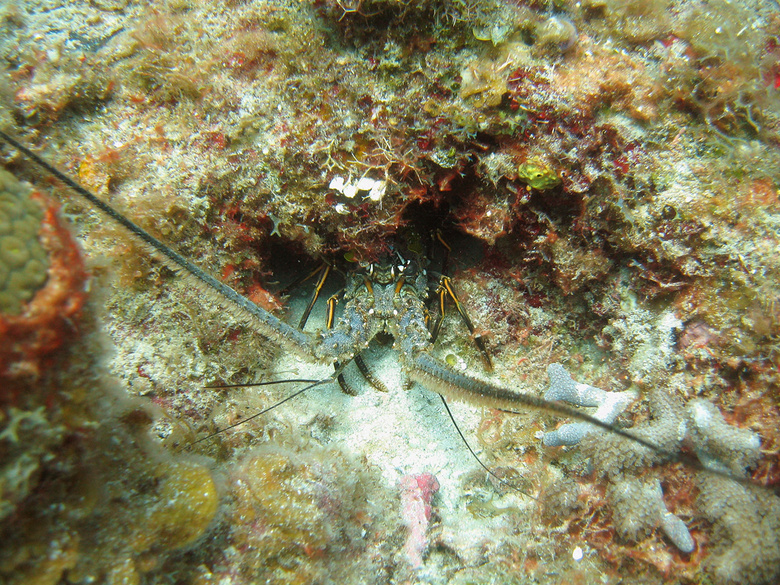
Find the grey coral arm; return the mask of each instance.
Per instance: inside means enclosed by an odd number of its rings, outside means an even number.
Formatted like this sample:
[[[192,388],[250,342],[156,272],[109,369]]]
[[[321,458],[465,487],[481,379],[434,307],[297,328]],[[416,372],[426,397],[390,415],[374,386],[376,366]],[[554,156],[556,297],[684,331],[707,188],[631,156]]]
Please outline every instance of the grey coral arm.
[[[689,402],[686,406],[688,435],[691,439],[697,455],[705,467],[722,471],[730,470],[738,474],[744,474],[745,468],[754,466],[760,457],[760,437],[750,430],[729,425],[717,407],[706,400],[698,398]]]
[[[547,401],[564,401],[577,406],[598,407],[591,417],[607,425],[611,425],[620,413],[624,411],[636,398],[636,394],[630,391],[618,392],[608,392],[590,385],[576,382],[560,364],[555,363],[548,366],[548,372],[550,383],[544,397]],[[589,433],[598,427],[590,422],[566,423],[554,431],[544,433],[543,442],[545,446],[569,446],[577,444]]]
[[[622,537],[635,540],[643,533],[647,533],[658,525],[670,540],[682,553],[690,554],[695,548],[695,542],[684,522],[668,510],[664,501],[660,480],[648,480],[628,475],[621,481],[613,484],[609,487],[607,495],[613,510],[615,525],[618,532]]]

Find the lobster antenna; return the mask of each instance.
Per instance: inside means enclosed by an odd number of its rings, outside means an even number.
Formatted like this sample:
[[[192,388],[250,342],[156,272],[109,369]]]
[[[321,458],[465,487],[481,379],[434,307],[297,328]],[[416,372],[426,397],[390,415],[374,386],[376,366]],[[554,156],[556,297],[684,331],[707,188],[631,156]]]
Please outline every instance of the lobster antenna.
[[[218,280],[191,262],[86,189],[11,136],[0,130],[0,137],[59,180],[112,220],[123,227],[159,256],[175,271],[186,276],[190,276],[193,283],[206,292],[215,293],[217,300],[224,299],[229,302],[229,308],[238,308],[240,312],[252,318],[259,326],[261,332],[302,356],[311,357],[311,341],[307,336],[256,305],[229,286]]]
[[[538,499],[522,489],[498,476],[497,474],[484,464],[472,448],[459,427],[454,417],[444,396],[438,394],[449,417],[461,439],[473,457],[482,468],[492,477],[502,485],[508,488],[518,492],[532,499],[536,500]]]
[[[335,376],[330,377],[316,381],[278,401],[270,406],[250,416],[228,426],[213,432],[190,443],[187,447],[191,448],[192,446],[210,439],[226,431],[234,428],[248,422],[265,414],[309,390],[315,387],[335,381]],[[280,380],[262,383],[230,386],[219,386],[222,387],[233,387],[277,384],[296,381],[300,382],[301,380]]]
[[[318,380],[308,379],[288,379],[268,381],[256,383],[251,383],[228,385],[222,385],[206,386],[206,388],[231,388],[244,387],[265,386],[289,383],[308,383],[309,385],[300,390],[295,392],[263,410],[224,428],[216,431],[189,444],[188,447],[211,438],[225,431],[236,427],[263,415],[312,388],[337,380],[346,365],[338,366],[335,371],[330,377]]]
[[[262,382],[221,385],[209,385],[202,387],[209,389],[224,389],[235,388],[254,387],[275,385],[287,383],[313,383],[318,382],[321,380],[309,379],[285,379],[281,380],[267,381]]]
[[[658,454],[671,461],[680,462],[695,470],[726,478],[747,486],[756,486],[774,491],[749,477],[741,476],[729,470],[722,470],[705,464],[693,454],[682,451],[671,451],[633,433],[557,402],[551,402],[540,397],[511,391],[507,389],[449,369],[442,363],[428,353],[421,352],[415,359],[414,366],[410,373],[411,379],[442,395],[461,399],[472,398],[472,404],[479,404],[480,399],[485,406],[511,412],[512,407],[522,406],[563,416],[577,419],[636,443]]]

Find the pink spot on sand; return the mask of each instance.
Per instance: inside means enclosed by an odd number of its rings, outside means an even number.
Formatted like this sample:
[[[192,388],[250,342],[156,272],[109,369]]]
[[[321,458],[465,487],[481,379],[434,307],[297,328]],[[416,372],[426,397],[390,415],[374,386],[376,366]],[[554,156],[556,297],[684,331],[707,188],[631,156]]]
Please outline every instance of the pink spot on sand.
[[[401,494],[401,511],[402,517],[409,531],[404,548],[411,565],[415,568],[419,568],[422,564],[422,555],[427,545],[426,533],[431,515],[431,500],[440,487],[436,477],[429,473],[424,473],[419,475],[409,475],[402,477],[399,483]]]

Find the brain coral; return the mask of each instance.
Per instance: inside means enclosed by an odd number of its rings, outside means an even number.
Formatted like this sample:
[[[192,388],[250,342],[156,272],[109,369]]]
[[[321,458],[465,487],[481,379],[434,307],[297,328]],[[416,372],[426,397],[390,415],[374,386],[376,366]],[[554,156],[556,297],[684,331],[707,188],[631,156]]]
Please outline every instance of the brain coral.
[[[0,312],[11,315],[18,315],[21,311],[22,307],[46,281],[48,264],[46,252],[38,238],[38,234],[43,216],[43,210],[39,204],[30,198],[31,189],[22,185],[9,173],[1,172],[0,177]]]
[[[0,170],[0,341],[0,376],[17,376],[25,373],[35,375],[39,372],[41,359],[61,345],[73,319],[80,312],[85,297],[84,286],[86,275],[80,252],[73,237],[57,215],[57,205],[41,193],[33,191],[7,172]]]

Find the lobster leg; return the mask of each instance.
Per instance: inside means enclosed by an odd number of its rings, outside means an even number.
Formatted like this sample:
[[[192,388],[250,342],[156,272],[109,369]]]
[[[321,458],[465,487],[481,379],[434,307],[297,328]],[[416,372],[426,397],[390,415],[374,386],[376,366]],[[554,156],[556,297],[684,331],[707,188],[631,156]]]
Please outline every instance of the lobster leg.
[[[486,367],[490,372],[493,368],[492,362],[485,343],[483,337],[475,334],[475,328],[463,305],[460,302],[453,288],[451,279],[447,276],[442,276],[437,292],[439,296],[440,314],[432,332],[432,342],[434,342],[438,336],[445,312],[446,304],[448,298],[455,306],[461,318],[481,353]]]

